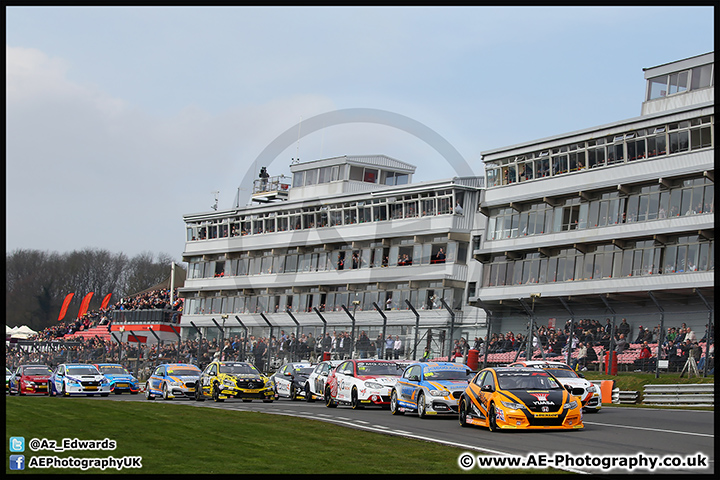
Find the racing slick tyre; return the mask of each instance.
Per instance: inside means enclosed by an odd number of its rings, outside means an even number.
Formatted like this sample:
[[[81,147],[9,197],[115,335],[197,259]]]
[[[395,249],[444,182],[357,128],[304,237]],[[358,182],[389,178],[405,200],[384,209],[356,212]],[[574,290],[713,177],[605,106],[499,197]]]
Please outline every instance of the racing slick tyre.
[[[169,394],[168,390],[167,385],[166,383],[163,383],[162,390],[162,396],[163,400],[169,400]]]
[[[488,412],[488,427],[491,433],[492,432],[498,432],[499,430],[497,423],[496,410],[494,404],[491,404],[490,408]]]
[[[206,399],[205,398],[202,392],[202,389],[199,382],[196,384],[196,388],[194,393],[194,397],[195,401],[203,401]]]
[[[309,386],[306,386],[305,391],[305,398],[306,402],[311,403],[309,402],[314,402],[314,399],[310,390]]]
[[[363,407],[358,398],[357,388],[353,388],[352,392],[351,393],[351,405],[354,410],[362,409]]]
[[[50,383],[48,385],[48,394],[51,398],[52,397],[56,396],[53,385],[54,384]]]
[[[404,413],[400,408],[397,396],[398,395],[396,390],[392,390],[391,394],[390,405],[390,410],[391,414],[396,415],[403,415]]]
[[[422,419],[423,419],[427,418],[426,409],[425,398],[424,393],[420,392],[418,397],[417,406],[418,417]]]
[[[248,403],[252,402],[252,399],[242,399],[243,402]]]
[[[263,403],[271,403],[275,400],[273,399],[263,399]]]
[[[214,401],[219,403],[224,401],[224,399],[220,399],[219,396],[220,395],[218,385],[219,384],[215,383],[212,388],[212,397]]]
[[[461,397],[459,405],[459,412],[458,416],[461,427],[469,427],[469,424],[467,422],[467,413],[468,409],[467,400],[463,397]]]
[[[66,397],[70,396],[69,395],[66,390],[65,384],[64,381],[63,381],[61,389],[61,396]]]
[[[113,392],[115,395],[119,395],[122,394],[122,391],[118,390],[114,389],[116,390],[113,390]]]
[[[153,395],[150,391],[150,389],[149,384],[146,384],[145,387],[145,398],[148,400],[153,400],[155,399],[155,395]]]
[[[109,393],[101,393],[100,396],[103,397],[108,397],[109,395]]]
[[[290,400],[294,401],[298,400],[298,395],[296,389],[297,388],[293,385],[291,385],[289,391],[289,396]]]
[[[330,408],[334,408],[337,407],[337,403],[332,399],[330,388],[326,388],[325,393],[325,401],[326,407]]]

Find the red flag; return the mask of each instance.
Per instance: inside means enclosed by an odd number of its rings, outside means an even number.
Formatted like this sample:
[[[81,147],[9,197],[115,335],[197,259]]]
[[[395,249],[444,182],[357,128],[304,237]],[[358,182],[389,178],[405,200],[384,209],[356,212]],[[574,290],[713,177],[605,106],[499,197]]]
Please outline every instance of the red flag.
[[[69,293],[65,298],[57,321],[61,321],[65,316],[71,300],[74,294],[75,293]]]
[[[108,293],[104,298],[99,309],[102,310],[106,309],[112,294],[113,293]]]
[[[94,293],[95,292],[89,292],[83,299],[78,314],[78,318],[82,317],[87,311],[89,306],[90,301]]]

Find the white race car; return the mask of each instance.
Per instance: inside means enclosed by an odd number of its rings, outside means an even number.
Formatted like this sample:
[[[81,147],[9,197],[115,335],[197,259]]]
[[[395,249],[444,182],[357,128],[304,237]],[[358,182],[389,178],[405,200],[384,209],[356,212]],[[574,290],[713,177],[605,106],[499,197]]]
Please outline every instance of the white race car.
[[[291,362],[283,365],[270,377],[273,383],[276,397],[285,397],[294,400],[305,395],[305,384],[307,379],[314,369],[314,365],[308,362]]]
[[[342,360],[327,360],[319,363],[310,375],[305,385],[305,397],[306,401],[311,402],[317,399],[323,400],[327,379],[333,369],[342,363]]]
[[[601,394],[599,387],[588,381],[580,374],[576,372],[566,363],[554,361],[532,360],[530,361],[521,361],[515,362],[509,365],[511,367],[524,367],[541,368],[548,371],[560,381],[564,386],[568,386],[572,389],[571,394],[581,399],[583,410],[587,412],[599,412],[602,407]]]
[[[390,392],[403,372],[394,361],[384,360],[353,360],[345,360],[329,375],[325,389],[325,402],[327,407],[334,407],[340,404],[349,404],[355,409],[359,409],[366,405],[377,405],[385,408],[390,406]]]
[[[64,396],[77,395],[95,396],[94,395],[108,396],[111,390],[111,383],[94,365],[88,364],[60,364],[51,375],[49,379],[49,396],[60,395]]]

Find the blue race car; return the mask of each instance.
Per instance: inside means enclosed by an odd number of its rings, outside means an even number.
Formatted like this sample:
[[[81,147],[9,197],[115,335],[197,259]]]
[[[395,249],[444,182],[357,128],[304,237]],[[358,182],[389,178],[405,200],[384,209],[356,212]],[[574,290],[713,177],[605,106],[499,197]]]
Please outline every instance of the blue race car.
[[[112,393],[119,394],[126,392],[133,394],[139,393],[140,389],[139,381],[120,364],[108,363],[94,364],[94,366],[109,380]]]
[[[417,412],[420,418],[425,418],[430,415],[447,414],[458,414],[458,400],[464,392],[473,373],[467,365],[449,362],[417,362],[407,367],[391,392],[390,407],[391,414],[398,415],[408,412]]]
[[[172,364],[161,364],[157,366],[145,384],[145,397],[149,400],[154,400],[158,395],[167,400],[179,397],[194,398],[196,385],[202,372],[198,367],[192,364],[170,363]]]
[[[60,364],[53,372],[49,379],[49,392],[50,396],[60,395],[61,396],[82,395],[93,396],[95,395],[108,396],[110,392],[110,382],[93,364]]]

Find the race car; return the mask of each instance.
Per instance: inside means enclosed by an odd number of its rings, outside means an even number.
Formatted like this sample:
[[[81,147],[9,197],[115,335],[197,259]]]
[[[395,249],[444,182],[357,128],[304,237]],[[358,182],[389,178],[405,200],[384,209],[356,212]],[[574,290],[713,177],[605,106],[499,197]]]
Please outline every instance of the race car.
[[[565,386],[570,386],[572,394],[580,398],[585,412],[598,413],[602,407],[601,394],[599,387],[586,380],[582,375],[577,373],[568,365],[562,362],[552,361],[533,360],[529,361],[520,361],[510,364],[511,367],[522,367],[541,368],[550,372]]]
[[[59,364],[49,377],[49,396],[59,395],[63,396],[80,395],[94,396],[95,395],[108,396],[110,392],[110,382],[93,364]]]
[[[271,376],[275,392],[276,398],[285,397],[295,400],[301,397],[305,397],[305,385],[309,376],[314,371],[314,365],[307,362],[291,362],[283,365]]]
[[[326,406],[332,408],[338,405],[350,405],[354,409],[359,409],[367,405],[375,405],[383,407],[388,407],[390,403],[390,391],[395,385],[402,372],[394,361],[385,360],[357,359],[343,361],[329,376],[326,385],[324,394]]]
[[[12,373],[8,367],[6,365],[6,393],[9,392],[10,380]]]
[[[318,399],[323,400],[325,388],[328,376],[334,368],[341,364],[343,360],[325,360],[316,365],[305,384],[305,397],[306,401],[311,402]]]
[[[104,363],[102,364],[94,364],[103,375],[110,381],[112,393],[119,394],[126,392],[133,394],[139,393],[140,389],[139,381],[120,364],[108,363]]]
[[[481,370],[471,381],[459,401],[459,422],[462,427],[477,425],[486,427],[492,432],[503,430],[536,430],[557,429],[574,430],[584,428],[581,402],[574,396],[550,373],[542,369],[513,367],[495,367]]]
[[[145,398],[149,400],[154,400],[158,395],[167,400],[180,397],[194,398],[196,383],[201,373],[200,369],[196,366],[192,364],[177,363],[159,364],[145,383]]]
[[[48,382],[52,372],[48,366],[40,364],[32,364],[30,365],[22,365],[17,368],[10,378],[9,391],[10,395],[40,394],[45,395],[49,394]]]
[[[429,415],[448,414],[458,414],[458,400],[468,385],[469,380],[473,374],[472,370],[466,365],[452,362],[420,362],[412,364],[406,368],[402,376],[391,391],[390,406],[391,414],[400,415],[407,412],[417,412],[420,418],[425,418]]]
[[[272,402],[275,395],[270,379],[263,375],[251,363],[228,361],[214,361],[207,366],[199,377],[194,397],[196,401],[204,401],[206,396],[210,396],[215,402],[222,402],[228,398],[238,398],[246,402],[254,400],[262,400],[267,403]]]

